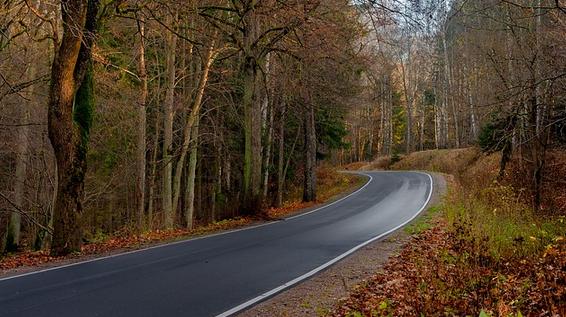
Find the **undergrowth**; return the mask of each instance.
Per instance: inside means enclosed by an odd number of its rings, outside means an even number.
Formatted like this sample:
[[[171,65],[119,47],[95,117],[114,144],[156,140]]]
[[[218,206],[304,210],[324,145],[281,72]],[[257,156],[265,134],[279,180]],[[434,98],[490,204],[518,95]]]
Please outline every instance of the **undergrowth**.
[[[434,218],[441,210],[440,206],[431,206],[425,214],[419,217],[415,221],[404,228],[404,231],[412,235],[416,234],[420,234],[426,230],[431,229],[434,224],[433,221]]]
[[[553,213],[534,212],[526,202],[524,190],[515,186],[511,180],[500,182],[496,180],[499,169],[499,154],[485,155],[476,148],[429,151],[417,152],[405,157],[397,163],[390,167],[394,169],[418,169],[439,172],[453,175],[455,179],[445,197],[441,208],[451,230],[456,232],[466,225],[465,234],[479,243],[483,244],[488,256],[495,261],[516,257],[539,256],[556,238],[566,235],[566,225],[564,216]]]
[[[280,208],[270,208],[267,212],[269,216],[277,218],[295,212],[300,209],[311,207],[317,204],[325,202],[342,193],[361,187],[367,181],[366,177],[354,174],[338,172],[336,168],[329,166],[322,166],[317,169],[317,196],[316,201],[306,202],[302,202],[302,187],[298,185],[290,185],[289,188],[288,198]]]
[[[111,235],[98,231],[85,235],[85,243],[80,254],[75,254],[67,258],[72,258],[87,255],[95,255],[122,250],[142,247],[156,243],[176,241],[188,238],[192,236],[201,235],[243,227],[259,219],[251,217],[237,217],[204,224],[196,223],[195,229],[189,230],[180,227],[172,230],[151,230],[140,233],[130,227],[125,227]],[[316,202],[305,203],[301,202],[301,188],[294,186],[296,192],[289,193],[289,199],[282,208],[273,208],[266,211],[270,217],[281,217],[318,203],[324,202],[339,194],[361,186],[365,182],[365,178],[353,174],[339,173],[335,168],[324,166],[317,170],[317,176],[318,194]],[[17,253],[0,255],[0,273],[16,268],[26,266],[34,266],[50,262],[66,260],[66,258],[51,256],[47,250],[38,251],[24,250]]]
[[[359,286],[332,314],[339,316],[430,316],[447,315],[456,316],[566,316],[566,220],[563,212],[558,209],[533,212],[528,203],[526,191],[509,177],[497,182],[499,154],[484,155],[477,149],[468,149],[429,151],[414,153],[389,166],[392,169],[425,170],[450,174],[455,177],[447,177],[450,188],[439,206],[405,229],[414,238],[403,249],[400,255],[394,258],[368,282]],[[559,188],[555,192],[561,197],[563,190]],[[375,165],[382,165],[385,160],[379,159]],[[442,217],[432,217],[436,213]],[[557,176],[565,171],[558,171]]]

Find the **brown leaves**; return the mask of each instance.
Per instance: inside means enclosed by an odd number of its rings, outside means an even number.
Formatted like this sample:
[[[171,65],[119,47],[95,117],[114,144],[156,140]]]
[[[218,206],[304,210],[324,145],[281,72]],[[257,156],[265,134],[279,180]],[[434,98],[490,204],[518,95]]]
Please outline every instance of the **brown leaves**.
[[[323,166],[317,169],[317,184],[318,188],[316,201],[312,202],[302,202],[301,199],[296,199],[285,203],[282,207],[276,208],[269,208],[266,213],[272,218],[280,218],[293,213],[301,209],[310,208],[317,204],[327,201],[335,196],[353,189],[363,184],[363,180],[360,176],[338,172],[335,167]]]
[[[38,251],[34,252],[23,252],[18,254],[14,256],[10,256],[0,259],[0,272],[3,271],[19,267],[28,266],[34,266],[55,260],[61,258],[49,256],[49,252],[45,251]]]
[[[136,249],[156,243],[163,242],[172,241],[213,232],[232,229],[244,226],[252,222],[252,218],[236,218],[217,222],[191,230],[182,229],[166,230],[155,230],[143,233],[139,235],[131,234],[127,231],[119,232],[117,234],[99,242],[89,243],[82,246],[80,254],[72,254],[68,256],[60,257],[54,257],[49,255],[49,251],[26,251],[0,258],[0,272],[14,269],[22,267],[31,267],[40,265],[49,262],[56,262],[79,258],[84,256],[105,254],[122,250]]]
[[[99,241],[84,244],[81,249],[81,253],[62,257],[51,257],[48,251],[26,251],[0,258],[0,272],[22,267],[31,267],[40,265],[48,262],[69,260],[89,255],[99,255],[122,250],[136,249],[160,242],[172,241],[199,235],[242,227],[256,220],[248,217],[239,217],[225,220],[202,226],[199,226],[192,230],[181,229],[149,231],[138,235],[127,229],[117,232],[113,235]],[[299,200],[289,202],[282,208],[273,208],[267,211],[269,216],[275,218],[287,215],[301,209],[310,207],[348,189],[359,183],[359,178],[354,175],[339,173],[333,168],[323,167],[318,170],[320,190],[317,202],[304,203]]]
[[[457,240],[454,234],[443,229],[443,224],[439,224],[435,227],[412,239],[403,249],[400,255],[390,260],[383,270],[357,289],[334,310],[333,316],[394,316],[465,315],[479,316],[481,309],[493,316],[507,316],[520,312],[526,316],[566,316],[566,241],[559,239],[537,258],[514,258],[500,265],[493,261],[484,260],[484,250]]]

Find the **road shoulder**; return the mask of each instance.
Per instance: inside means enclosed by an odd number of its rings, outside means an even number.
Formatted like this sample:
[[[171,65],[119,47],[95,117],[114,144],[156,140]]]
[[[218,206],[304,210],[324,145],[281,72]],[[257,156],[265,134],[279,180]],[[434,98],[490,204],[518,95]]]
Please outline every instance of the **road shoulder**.
[[[243,317],[258,316],[318,316],[325,315],[332,310],[338,301],[347,296],[356,285],[375,274],[375,272],[380,270],[390,257],[398,254],[404,244],[409,241],[411,235],[404,230],[397,231],[362,248],[326,270],[299,284],[286,290],[238,315]],[[430,208],[439,204],[446,190],[446,180],[442,174],[430,173],[433,178],[434,186],[432,196],[425,211],[408,225],[418,222],[421,217],[429,212]]]

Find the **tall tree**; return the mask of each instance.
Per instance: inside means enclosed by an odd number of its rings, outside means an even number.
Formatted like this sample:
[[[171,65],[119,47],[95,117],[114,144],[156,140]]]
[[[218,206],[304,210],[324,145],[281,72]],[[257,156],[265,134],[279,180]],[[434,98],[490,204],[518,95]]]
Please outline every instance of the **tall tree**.
[[[165,100],[163,104],[163,142],[162,191],[162,207],[164,218],[163,224],[165,228],[173,228],[175,217],[175,211],[173,208],[173,166],[174,162],[173,151],[173,124],[175,112],[174,108],[176,80],[176,63],[177,35],[171,31],[167,31],[166,38],[166,91]],[[173,17],[169,16],[168,24],[172,29],[177,21],[177,13],[172,13]]]
[[[137,170],[138,170],[136,182],[137,210],[137,224],[138,230],[141,230],[143,225],[143,217],[145,213],[146,156],[146,134],[148,87],[148,77],[146,63],[145,39],[146,33],[145,19],[142,15],[138,20],[139,44],[138,68],[141,85],[141,89],[138,104],[138,124],[137,147]]]
[[[60,0],[63,33],[60,42],[56,42],[56,51],[51,70],[51,83],[49,92],[48,128],[50,141],[54,149],[57,163],[58,178],[56,195],[54,207],[54,232],[52,244],[52,253],[58,255],[80,250],[81,242],[81,229],[80,222],[83,209],[82,202],[84,191],[84,179],[87,167],[86,158],[94,104],[93,86],[94,82],[92,59],[92,48],[94,44],[98,20],[98,12],[100,4],[98,0]]]

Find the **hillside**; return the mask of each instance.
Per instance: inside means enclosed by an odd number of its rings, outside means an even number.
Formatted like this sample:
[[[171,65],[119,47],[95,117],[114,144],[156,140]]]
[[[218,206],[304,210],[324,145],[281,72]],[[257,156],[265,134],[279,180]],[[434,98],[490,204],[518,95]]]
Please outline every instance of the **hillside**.
[[[398,256],[390,260],[383,270],[358,287],[333,313],[337,316],[390,316],[412,315],[415,310],[430,316],[443,312],[451,315],[498,316],[564,316],[566,312],[566,234],[565,211],[560,209],[534,212],[529,208],[525,193],[513,180],[513,170],[509,170],[507,176],[498,182],[500,154],[485,155],[475,148],[455,150],[444,150],[417,152],[401,158],[392,164],[383,164],[390,159],[382,158],[368,164],[357,164],[360,169],[367,170],[379,166],[397,170],[423,170],[444,173],[449,182],[449,191],[441,204],[409,229],[414,235]],[[545,195],[548,201],[560,201],[563,188],[558,188]],[[557,157],[563,153],[553,153]]]

